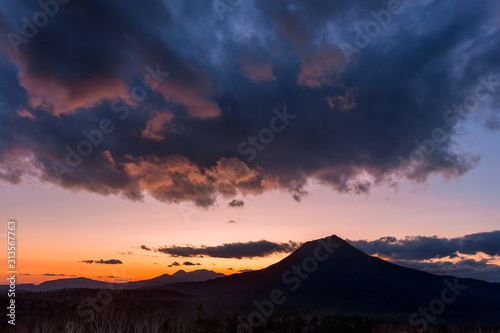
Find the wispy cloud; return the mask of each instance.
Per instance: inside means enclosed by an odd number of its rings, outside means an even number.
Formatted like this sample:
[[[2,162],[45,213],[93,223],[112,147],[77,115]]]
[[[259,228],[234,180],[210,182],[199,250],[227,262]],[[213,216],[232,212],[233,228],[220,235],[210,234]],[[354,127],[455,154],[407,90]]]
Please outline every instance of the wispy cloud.
[[[243,207],[245,203],[244,202],[243,200],[239,200],[235,199],[230,202],[229,201],[229,206],[232,207]]]

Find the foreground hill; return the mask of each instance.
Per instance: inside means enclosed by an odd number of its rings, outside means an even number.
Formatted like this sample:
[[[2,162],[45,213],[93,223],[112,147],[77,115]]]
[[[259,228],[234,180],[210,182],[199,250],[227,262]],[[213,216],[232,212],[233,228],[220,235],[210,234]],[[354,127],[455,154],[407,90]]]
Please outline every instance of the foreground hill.
[[[245,329],[244,320],[246,313],[242,306],[214,301],[202,300],[196,297],[160,289],[132,289],[106,292],[102,290],[90,289],[67,289],[47,292],[19,293],[16,297],[16,326],[9,325],[6,320],[0,322],[0,333],[80,333],[97,332],[116,333],[155,332],[200,333],[234,333],[238,332],[287,333],[295,332],[312,333],[421,333],[418,326],[411,325],[407,320],[399,322],[350,316],[337,316],[319,313],[305,314],[292,310],[288,313],[274,314],[252,329]],[[453,325],[447,326],[429,325],[424,333],[499,333],[500,326],[473,325],[469,327]],[[0,293],[0,302],[4,304],[9,302],[7,295]]]
[[[238,274],[203,282],[167,285],[162,288],[199,296],[205,299],[241,303],[251,303],[255,301],[270,308],[268,300],[274,300],[273,308],[295,307],[325,311],[336,314],[351,314],[410,321],[473,323],[477,321],[500,324],[500,285],[472,279],[462,279],[450,276],[440,276],[413,269],[402,267],[368,255],[355,248],[345,241],[335,235],[330,237],[306,243],[290,255],[279,262],[262,270]]]

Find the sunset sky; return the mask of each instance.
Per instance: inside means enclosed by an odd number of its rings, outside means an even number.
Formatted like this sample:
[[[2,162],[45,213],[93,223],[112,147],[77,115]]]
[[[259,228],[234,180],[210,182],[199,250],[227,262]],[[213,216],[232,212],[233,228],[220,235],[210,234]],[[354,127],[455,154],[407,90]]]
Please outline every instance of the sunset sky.
[[[500,5],[496,1],[436,0],[408,1],[215,1],[72,1],[64,5],[50,0],[47,8],[33,2],[1,2],[0,7],[0,217],[5,226],[0,235],[2,248],[6,248],[7,220],[16,219],[19,282],[25,283],[80,276],[107,281],[146,279],[180,270],[208,269],[227,274],[267,267],[289,254],[303,242],[336,234],[362,250],[399,264],[439,274],[449,274],[500,282],[500,112]],[[0,260],[7,262],[6,250],[0,253]]]

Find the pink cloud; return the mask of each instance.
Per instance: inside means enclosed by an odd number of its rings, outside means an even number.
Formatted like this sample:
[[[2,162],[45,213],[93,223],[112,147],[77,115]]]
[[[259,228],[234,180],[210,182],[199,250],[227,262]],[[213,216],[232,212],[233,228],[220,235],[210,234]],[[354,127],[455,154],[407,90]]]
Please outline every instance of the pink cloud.
[[[255,61],[250,57],[246,55],[242,55],[240,59],[240,63],[242,67],[242,72],[244,76],[248,78],[254,82],[268,82],[276,80],[275,76],[272,72],[272,68],[270,62],[259,63]]]
[[[28,118],[35,122],[36,118],[30,111],[29,111],[25,109],[21,109],[17,111],[18,116]]]
[[[165,82],[158,86],[157,89],[166,99],[175,103],[183,104],[187,109],[188,114],[191,118],[206,119],[215,118],[223,114],[215,101],[211,100],[208,96],[211,92],[211,88],[198,88],[185,86],[172,82]]]
[[[164,133],[168,128],[174,116],[170,112],[156,112],[155,116],[146,123],[146,126],[141,135],[142,137],[147,139],[160,141],[164,139]]]
[[[173,202],[192,201],[199,205],[212,205],[216,200],[218,195],[229,197],[238,193],[245,194],[259,194],[265,191],[278,188],[278,180],[265,174],[259,168],[251,169],[243,162],[236,158],[221,158],[216,165],[210,168],[200,167],[186,157],[178,155],[163,157],[141,157],[122,164],[127,174],[140,189],[148,192],[156,199],[165,202]]]
[[[18,78],[21,85],[28,91],[29,103],[34,108],[40,108],[57,115],[74,113],[77,108],[88,108],[97,105],[101,100],[118,98],[128,92],[128,88],[120,79],[114,78],[95,78],[85,79],[70,83],[50,77],[46,77],[26,72],[22,70],[18,73]]]
[[[314,53],[301,55],[301,71],[299,74],[297,82],[300,85],[307,86],[311,88],[318,88],[322,86],[331,86],[337,83],[340,75],[345,70],[346,62],[345,58],[342,52],[339,48],[332,48],[329,46],[323,46],[321,49]]]
[[[355,98],[358,92],[358,88],[349,87],[343,96],[342,95],[326,96],[325,99],[331,109],[336,109],[343,112],[348,111],[356,107],[356,103]]]

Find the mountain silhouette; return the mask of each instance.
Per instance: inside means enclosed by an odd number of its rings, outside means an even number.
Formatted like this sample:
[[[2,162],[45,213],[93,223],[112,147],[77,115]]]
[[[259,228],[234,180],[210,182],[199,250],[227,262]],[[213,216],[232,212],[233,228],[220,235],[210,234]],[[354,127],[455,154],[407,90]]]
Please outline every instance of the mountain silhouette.
[[[500,285],[472,279],[463,279],[450,276],[441,276],[396,265],[366,254],[335,235],[329,237],[305,243],[297,250],[279,262],[261,270],[232,275],[203,282],[174,284],[169,285],[164,288],[215,300],[240,303],[264,302],[274,297],[285,302],[280,306],[314,309],[336,314],[358,315],[407,321],[412,314],[426,308],[432,303],[434,307],[444,305],[444,310],[438,309],[439,316],[430,315],[436,323],[449,321],[474,323],[477,319],[487,323],[500,324]],[[413,320],[418,320],[419,316],[415,316]]]
[[[60,290],[66,288],[122,288],[126,289],[159,288],[196,296],[207,300],[242,305],[251,311],[271,302],[276,312],[299,311],[331,314],[365,316],[418,323],[425,315],[428,323],[458,323],[473,324],[477,321],[487,324],[500,325],[500,284],[471,279],[437,275],[396,265],[364,253],[337,236],[333,236],[308,242],[280,261],[264,269],[226,276],[212,271],[202,270],[187,272],[180,270],[171,275],[165,274],[152,279],[122,283],[110,283],[84,278],[59,279],[44,282],[39,285],[29,284],[18,284],[16,290],[35,291]],[[2,291],[9,286],[1,286]]]

